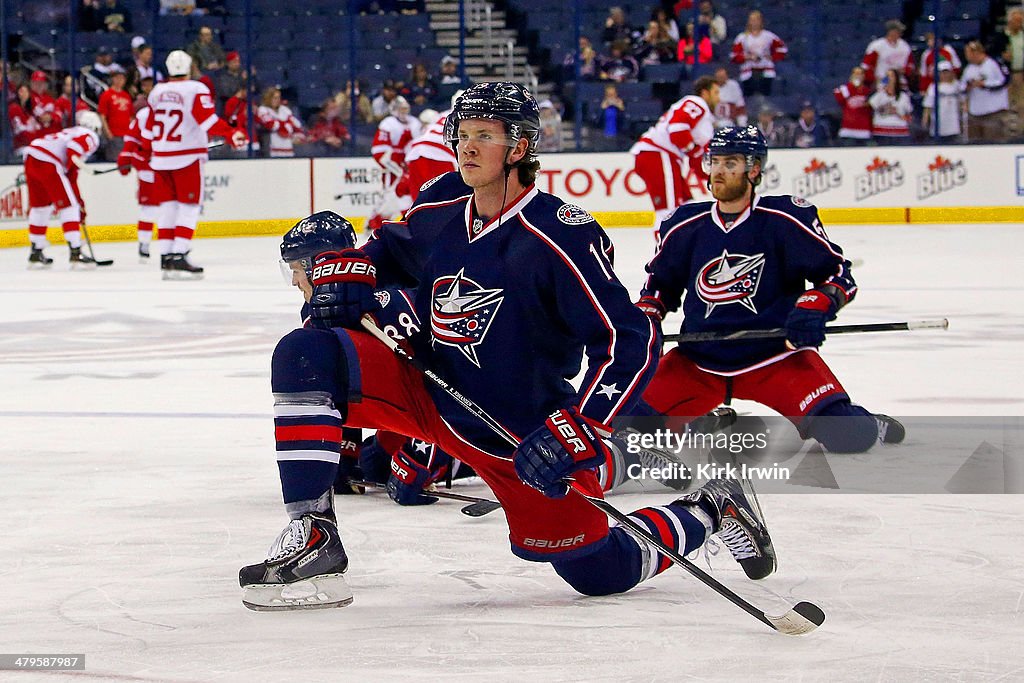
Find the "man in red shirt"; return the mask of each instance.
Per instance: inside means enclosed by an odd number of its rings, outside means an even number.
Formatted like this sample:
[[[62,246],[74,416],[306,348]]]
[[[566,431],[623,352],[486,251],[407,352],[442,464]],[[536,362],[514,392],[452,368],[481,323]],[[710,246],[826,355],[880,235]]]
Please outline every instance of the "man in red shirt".
[[[104,149],[105,158],[109,161],[116,161],[124,145],[124,137],[129,129],[134,111],[132,95],[125,90],[127,76],[123,69],[119,68],[111,73],[111,86],[102,93],[99,99],[97,109],[103,123],[103,131],[106,142]]]

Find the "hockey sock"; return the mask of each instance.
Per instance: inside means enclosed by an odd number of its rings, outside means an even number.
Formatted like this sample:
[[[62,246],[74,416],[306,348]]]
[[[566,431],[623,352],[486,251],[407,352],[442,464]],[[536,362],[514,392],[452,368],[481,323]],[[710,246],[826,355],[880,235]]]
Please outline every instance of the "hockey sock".
[[[29,225],[29,234],[30,244],[35,248],[42,249],[50,245],[46,238],[47,226],[45,225]]]
[[[64,238],[70,248],[81,248],[82,244],[80,229],[80,223],[76,221],[72,222],[66,222],[62,224]]]
[[[806,418],[803,426],[803,433],[819,442],[827,450],[834,453],[859,453],[869,450],[878,440],[878,423],[874,416],[863,407],[853,404],[846,398],[829,404],[812,416]]]
[[[582,557],[562,560],[554,560],[551,564],[558,575],[577,591],[586,595],[597,596],[625,592],[637,585],[643,579],[650,552],[646,547],[638,544],[622,527],[611,527],[605,543],[597,550]]]
[[[664,506],[641,508],[630,514],[629,518],[644,528],[667,546],[685,555],[700,547],[712,532],[712,519],[706,510],[698,506],[671,504]],[[642,580],[646,580],[668,569],[672,563],[668,557],[654,551],[648,551],[656,554],[644,564]],[[646,551],[649,547],[645,541],[634,539]]]
[[[192,239],[195,232],[201,209],[200,204],[189,204],[178,202],[177,216],[174,231],[174,243],[172,249],[173,253],[187,253],[190,249]]]
[[[154,225],[153,223],[140,220],[137,225],[138,243],[144,245],[149,245],[152,240]]]

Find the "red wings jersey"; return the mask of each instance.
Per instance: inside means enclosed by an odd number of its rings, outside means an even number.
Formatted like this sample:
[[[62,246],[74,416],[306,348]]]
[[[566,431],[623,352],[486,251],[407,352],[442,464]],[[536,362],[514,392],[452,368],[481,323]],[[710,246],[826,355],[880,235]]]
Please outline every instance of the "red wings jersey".
[[[933,48],[929,48],[921,55],[919,70],[919,92],[925,93],[933,81],[934,69],[935,69],[934,58],[935,52]],[[947,45],[942,45],[940,52],[940,61],[948,61],[953,67],[954,73],[959,77],[962,67],[962,63],[955,51]]]
[[[147,100],[153,112],[140,132],[150,142],[152,148],[151,167],[158,170],[172,170],[186,167],[198,160],[207,161],[208,131],[218,123],[219,119],[215,112],[214,100],[207,86],[199,82],[190,80],[172,80],[155,86]]]
[[[872,41],[867,47],[861,65],[865,70],[866,78],[870,81],[883,78],[887,70],[894,69],[899,73],[906,75],[913,71],[913,63],[911,49],[908,43],[900,38],[894,45],[883,37]]]
[[[270,132],[270,156],[294,156],[294,148],[292,136],[302,131],[302,124],[294,115],[290,108],[282,104],[276,110],[266,105],[258,106],[254,116],[261,127]]]
[[[9,107],[9,119],[11,124],[14,140],[13,145],[16,150],[27,145],[33,140],[41,135],[41,126],[36,118],[32,115],[30,111],[25,111],[19,104],[12,102]]]
[[[739,125],[745,125],[747,117],[745,100],[738,82],[732,79],[728,79],[725,84],[720,86],[720,100],[714,111],[714,124],[716,128]]]
[[[634,155],[642,151],[663,151],[683,159],[688,158],[698,165],[708,143],[714,134],[713,117],[706,102],[695,94],[683,98],[677,102],[649,129],[640,138],[630,150]]]
[[[453,148],[445,142],[444,127],[448,112],[445,112],[426,128],[421,135],[413,140],[405,158],[406,162],[411,162],[420,158],[451,162],[453,170],[457,170],[457,161]]]
[[[873,110],[867,101],[873,90],[862,83],[859,87],[848,82],[833,91],[836,100],[843,109],[841,127],[839,133],[840,137],[867,139],[871,138]]]
[[[381,121],[373,141],[370,154],[383,166],[387,167],[382,161],[390,150],[389,160],[399,166],[403,165],[413,139],[419,136],[421,129],[421,123],[412,115],[406,117],[406,122],[402,123],[396,116],[389,116]]]
[[[734,41],[732,51],[731,60],[740,65],[740,82],[749,79],[754,71],[759,71],[768,77],[775,77],[775,62],[783,60],[788,53],[788,49],[784,42],[773,32],[767,30],[763,30],[756,35],[745,32],[738,35]]]
[[[58,166],[67,173],[72,156],[78,156],[85,160],[89,159],[98,148],[100,143],[98,135],[90,129],[80,126],[74,126],[45,136],[34,140],[27,149],[26,155]]]
[[[42,134],[47,134],[59,131],[63,128],[62,121],[56,106],[56,99],[45,93],[39,94],[33,93],[31,97],[32,111],[33,116],[40,122],[40,127]],[[49,115],[51,118],[50,123],[45,127],[41,124],[43,115]]]
[[[151,108],[147,106],[138,111],[130,124],[128,132],[124,137],[125,142],[123,152],[131,158],[132,167],[140,172],[151,171],[149,161],[152,151],[147,140],[142,137],[141,129],[145,126],[152,112]]]

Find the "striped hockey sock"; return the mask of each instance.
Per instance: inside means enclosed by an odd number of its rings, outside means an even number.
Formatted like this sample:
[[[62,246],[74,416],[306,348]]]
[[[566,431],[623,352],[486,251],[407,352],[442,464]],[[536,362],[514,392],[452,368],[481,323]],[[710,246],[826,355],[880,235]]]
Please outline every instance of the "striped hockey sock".
[[[685,555],[700,547],[712,532],[712,520],[703,510],[696,506],[685,506],[670,504],[663,506],[641,508],[630,514],[629,518],[641,526],[666,545]],[[645,564],[641,581],[646,580],[668,569],[673,564],[669,558],[651,549],[643,540],[635,539],[646,555],[654,554]]]
[[[275,393],[275,432],[277,459],[285,504],[317,499],[334,484],[341,455],[342,429],[342,417],[326,392],[298,392],[294,393]]]

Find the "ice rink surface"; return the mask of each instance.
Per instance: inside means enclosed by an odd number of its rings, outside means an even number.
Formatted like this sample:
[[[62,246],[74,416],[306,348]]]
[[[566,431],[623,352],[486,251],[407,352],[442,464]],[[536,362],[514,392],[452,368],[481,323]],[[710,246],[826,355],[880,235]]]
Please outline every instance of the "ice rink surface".
[[[828,619],[817,632],[797,639],[773,633],[679,570],[673,569],[627,594],[599,599],[576,596],[546,565],[521,562],[509,553],[501,512],[477,520],[460,515],[457,502],[403,510],[379,494],[339,499],[339,515],[356,601],[342,610],[254,614],[241,606],[236,570],[258,560],[285,523],[274,457],[268,360],[278,338],[296,325],[300,294],[284,285],[276,264],[278,239],[199,240],[192,258],[208,270],[202,282],[162,282],[156,264],[138,265],[133,244],[96,244],[97,256],[116,259],[114,266],[93,272],[68,272],[66,247],[49,248],[57,263],[49,273],[25,270],[27,249],[0,249],[0,312],[0,543],[5,561],[0,565],[0,653],[86,653],[85,672],[43,675],[0,672],[0,680],[249,681],[291,680],[616,681],[744,680],[913,681],[1011,681],[1024,679],[1024,542],[1024,497],[1016,495],[765,495],[762,500],[779,557],[779,572],[761,583],[749,582],[728,556],[710,562],[720,580],[769,613],[780,613],[799,598],[819,603]],[[856,401],[891,415],[1023,415],[1024,321],[1020,301],[1020,226],[832,226],[830,236],[863,264],[853,270],[862,289],[841,323],[949,316],[949,332],[835,336],[824,347],[824,355]],[[617,272],[635,296],[653,246],[650,230],[616,228]],[[672,497],[628,493],[611,498],[621,510],[670,501]],[[457,486],[460,492],[488,495],[480,483]]]

